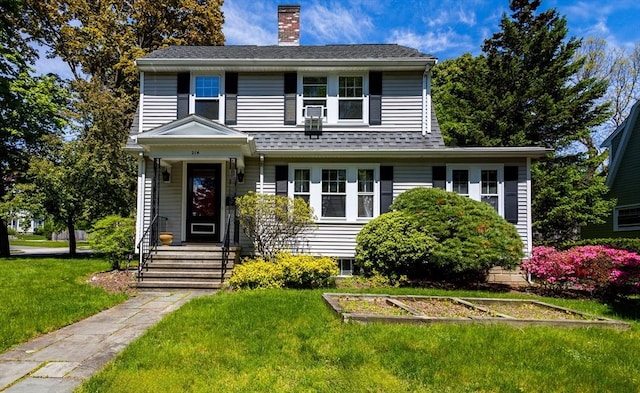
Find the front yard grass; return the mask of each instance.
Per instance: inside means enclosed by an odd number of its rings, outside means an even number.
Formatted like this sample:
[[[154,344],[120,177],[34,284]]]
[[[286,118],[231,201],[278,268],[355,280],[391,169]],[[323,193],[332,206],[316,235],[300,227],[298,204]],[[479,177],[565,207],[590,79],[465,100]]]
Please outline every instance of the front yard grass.
[[[460,392],[464,391],[497,392],[565,392],[640,391],[640,333],[637,312],[630,308],[613,310],[610,306],[593,301],[538,298],[544,301],[590,313],[632,321],[632,329],[626,331],[597,328],[562,329],[546,327],[515,328],[501,325],[423,325],[345,324],[323,302],[320,291],[266,290],[235,293],[227,293],[196,299],[169,316],[128,347],[117,359],[81,387],[81,392],[153,392],[157,391],[206,392],[371,392]],[[490,297],[519,297],[508,294],[466,291],[442,291],[407,289],[384,289],[377,293]]]
[[[102,289],[88,285],[85,281],[90,273],[104,271],[110,269],[110,264],[104,260],[96,259],[10,258],[0,260],[0,352],[36,336],[62,327],[110,307],[125,300],[127,296],[123,294],[109,294]]]

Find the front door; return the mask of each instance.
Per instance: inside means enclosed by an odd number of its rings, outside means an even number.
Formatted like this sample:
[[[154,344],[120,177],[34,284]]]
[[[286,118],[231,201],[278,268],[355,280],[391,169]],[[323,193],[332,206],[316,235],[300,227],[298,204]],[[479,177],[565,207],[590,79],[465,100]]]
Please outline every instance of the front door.
[[[193,242],[220,242],[219,234],[221,199],[221,164],[187,164],[187,199],[186,240]]]

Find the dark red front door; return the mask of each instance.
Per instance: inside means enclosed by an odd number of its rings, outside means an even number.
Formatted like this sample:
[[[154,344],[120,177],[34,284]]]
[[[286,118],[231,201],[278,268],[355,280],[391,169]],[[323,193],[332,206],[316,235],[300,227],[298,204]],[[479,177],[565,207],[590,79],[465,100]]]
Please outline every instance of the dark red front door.
[[[220,223],[220,216],[221,198],[220,194],[221,182],[221,164],[187,164],[187,221],[187,241],[194,242],[220,242],[220,236],[219,231]]]

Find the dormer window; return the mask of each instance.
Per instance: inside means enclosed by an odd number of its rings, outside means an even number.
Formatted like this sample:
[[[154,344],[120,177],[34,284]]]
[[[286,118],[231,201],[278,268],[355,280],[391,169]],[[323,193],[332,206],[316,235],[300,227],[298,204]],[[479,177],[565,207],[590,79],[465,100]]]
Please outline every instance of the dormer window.
[[[204,117],[208,119],[219,120],[220,95],[220,78],[217,76],[196,76],[194,79],[195,86],[194,103],[194,113]]]

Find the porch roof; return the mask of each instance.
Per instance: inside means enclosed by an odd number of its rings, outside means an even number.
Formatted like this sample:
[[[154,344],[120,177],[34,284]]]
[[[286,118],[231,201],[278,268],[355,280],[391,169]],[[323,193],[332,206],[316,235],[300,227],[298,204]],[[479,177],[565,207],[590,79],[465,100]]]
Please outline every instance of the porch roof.
[[[246,156],[253,156],[256,151],[256,145],[253,137],[240,131],[235,130],[217,122],[209,120],[195,114],[176,120],[153,129],[131,136],[125,149],[133,153],[147,153],[151,156],[170,157],[174,159],[185,158],[193,158],[194,149],[215,149],[224,155],[236,156],[241,160]]]

